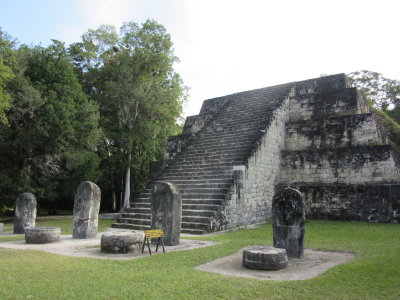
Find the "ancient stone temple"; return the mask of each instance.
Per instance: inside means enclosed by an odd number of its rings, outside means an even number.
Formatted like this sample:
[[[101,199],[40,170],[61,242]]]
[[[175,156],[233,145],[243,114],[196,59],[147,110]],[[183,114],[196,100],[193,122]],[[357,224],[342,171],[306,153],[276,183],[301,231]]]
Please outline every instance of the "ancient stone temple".
[[[182,232],[199,234],[209,231],[226,229],[263,222],[271,218],[272,199],[276,190],[287,187],[297,189],[304,195],[306,219],[333,219],[390,222],[400,217],[400,178],[398,154],[390,144],[389,136],[379,117],[371,111],[363,98],[343,74],[323,77],[248,91],[204,101],[199,115],[188,117],[182,135],[169,138],[165,159],[151,170],[147,186],[131,203],[130,208],[125,211],[114,227],[137,229],[150,229],[150,192],[155,181],[166,181],[175,184],[182,194]]]

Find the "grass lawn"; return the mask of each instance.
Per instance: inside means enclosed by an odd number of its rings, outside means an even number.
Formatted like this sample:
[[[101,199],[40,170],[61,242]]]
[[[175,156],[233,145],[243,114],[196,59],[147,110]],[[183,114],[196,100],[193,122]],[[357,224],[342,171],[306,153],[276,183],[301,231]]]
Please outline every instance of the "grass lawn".
[[[72,234],[73,225],[72,216],[52,216],[50,217],[45,217],[37,218],[35,224],[36,227],[61,227],[61,234],[65,235],[66,234]],[[4,236],[0,236],[0,242],[10,241],[17,240],[25,240],[24,234],[16,234],[18,235]],[[105,231],[106,227],[111,227],[111,224],[115,222],[115,220],[105,220],[99,219],[99,226],[98,228],[99,232]],[[3,231],[13,231],[13,226],[14,226],[13,222],[5,222],[4,225]]]
[[[69,257],[41,252],[8,250],[0,248],[0,299],[400,299],[400,225],[392,224],[374,224],[355,222],[307,221],[305,244],[307,248],[354,251],[358,258],[345,264],[335,267],[313,279],[302,281],[265,281],[230,277],[196,270],[194,266],[234,253],[244,246],[258,244],[272,244],[272,234],[271,225],[265,225],[255,229],[240,230],[208,237],[199,237],[198,239],[220,241],[220,245],[186,251],[174,252],[127,261],[117,261]],[[71,220],[48,220],[36,226],[61,226],[66,234],[71,232]],[[101,220],[100,229],[109,226],[112,220]]]

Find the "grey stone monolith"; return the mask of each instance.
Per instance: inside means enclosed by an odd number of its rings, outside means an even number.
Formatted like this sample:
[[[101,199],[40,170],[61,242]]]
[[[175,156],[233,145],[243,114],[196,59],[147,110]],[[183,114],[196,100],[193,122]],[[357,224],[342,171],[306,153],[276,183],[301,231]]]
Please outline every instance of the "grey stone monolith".
[[[14,223],[14,234],[20,234],[25,233],[25,228],[30,227],[35,227],[35,223],[37,212],[37,203],[36,198],[33,194],[29,193],[23,193],[18,196],[16,202],[15,214]]]
[[[141,252],[142,245],[143,241],[143,235],[130,231],[119,231],[115,232],[107,232],[101,235],[101,251],[105,253],[120,254],[133,253],[137,253]]]
[[[92,238],[96,237],[97,234],[98,222],[101,194],[100,188],[95,184],[89,181],[85,181],[80,184],[77,189],[74,201],[73,220],[73,238],[81,239]]]
[[[289,258],[302,258],[304,255],[304,245],[305,223],[305,210],[303,196],[299,191],[291,188],[286,188],[278,191],[274,196],[272,206],[273,237],[274,243],[274,247],[286,249],[287,254]]]
[[[3,228],[4,224],[2,223],[0,223],[0,234],[2,234],[3,230]]]
[[[170,246],[179,245],[180,241],[181,222],[182,212],[182,198],[178,188],[173,184],[169,182],[157,182],[154,186],[151,195],[151,208],[152,216],[151,229],[164,229],[164,245]]]

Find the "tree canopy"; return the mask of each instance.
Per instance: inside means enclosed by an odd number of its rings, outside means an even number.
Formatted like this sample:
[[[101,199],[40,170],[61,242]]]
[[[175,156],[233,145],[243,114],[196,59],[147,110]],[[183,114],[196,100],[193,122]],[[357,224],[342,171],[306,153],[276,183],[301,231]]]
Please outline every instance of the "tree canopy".
[[[353,72],[347,75],[351,80],[353,84],[363,95],[367,100],[374,111],[378,114],[381,119],[382,123],[388,130],[391,142],[393,146],[400,150],[400,81],[386,78],[381,73],[365,70]]]
[[[140,25],[132,22],[124,24],[118,33],[113,26],[103,25],[95,30],[90,30],[82,36],[82,40],[67,47],[61,41],[55,40],[48,46],[18,46],[9,38],[1,34],[0,45],[0,145],[0,181],[1,204],[11,205],[19,192],[33,191],[44,206],[72,207],[73,194],[80,181],[87,180],[95,181],[100,185],[106,206],[110,207],[109,199],[113,198],[113,208],[117,199],[122,203],[121,194],[125,190],[125,207],[129,202],[130,195],[138,191],[144,184],[148,166],[153,161],[162,159],[166,140],[169,135],[176,134],[179,129],[178,121],[182,113],[182,106],[186,96],[186,89],[179,75],[174,70],[175,58],[171,38],[163,26],[151,19]]]
[[[356,71],[348,74],[353,83],[369,101],[374,106],[386,112],[393,117],[400,121],[400,80],[389,79],[385,77],[380,73],[366,70],[361,71]]]

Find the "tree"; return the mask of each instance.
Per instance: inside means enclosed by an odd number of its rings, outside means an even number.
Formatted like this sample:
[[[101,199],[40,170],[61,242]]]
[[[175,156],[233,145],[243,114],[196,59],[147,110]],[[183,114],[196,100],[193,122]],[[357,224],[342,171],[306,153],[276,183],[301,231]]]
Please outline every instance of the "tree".
[[[15,50],[9,62],[11,68],[15,69],[16,77],[7,84],[8,93],[13,100],[13,105],[7,113],[10,125],[0,127],[2,142],[0,146],[0,165],[5,166],[1,175],[5,182],[13,182],[13,193],[24,191],[32,191],[41,198],[56,205],[59,199],[70,199],[78,183],[83,180],[95,180],[98,175],[97,169],[99,162],[95,151],[99,136],[98,125],[98,107],[94,102],[90,101],[83,91],[74,70],[73,65],[63,43],[54,40],[52,44],[46,48],[39,46],[31,48],[23,46]],[[0,189],[6,190],[6,186],[1,182]]]
[[[354,85],[358,88],[371,104],[387,113],[398,121],[400,121],[400,81],[386,78],[381,73],[365,70],[353,72],[347,75],[352,81]]]
[[[182,111],[182,106],[186,94],[186,90],[179,76],[173,69],[173,65],[177,60],[173,53],[171,38],[163,26],[154,21],[149,20],[140,26],[135,23],[127,23],[122,26],[119,35],[109,26],[103,26],[96,30],[90,31],[84,35],[82,43],[73,44],[70,48],[70,52],[75,59],[75,64],[88,88],[89,95],[100,104],[101,124],[104,134],[104,144],[107,149],[104,159],[109,159],[113,156],[114,162],[119,161],[124,169],[124,191],[123,208],[128,207],[131,193],[131,169],[135,172],[136,186],[143,184],[144,178],[143,174],[151,161],[158,160],[162,157],[167,136],[173,133],[177,126],[176,121]]]
[[[386,78],[381,73],[363,70],[361,71],[353,72],[347,75],[351,80],[354,86],[358,88],[372,107],[372,108],[380,119],[382,124],[387,128],[392,145],[400,151],[400,81]]]
[[[11,108],[11,98],[9,94],[4,89],[6,84],[15,76],[10,67],[4,64],[4,60],[7,56],[5,52],[12,47],[12,43],[6,35],[0,30],[0,49],[3,49],[3,51],[0,51],[0,122],[7,126],[8,120],[6,116],[6,112]]]

